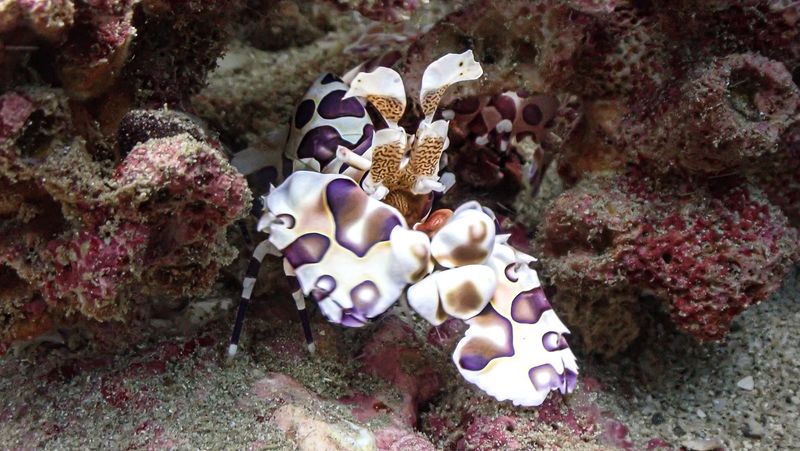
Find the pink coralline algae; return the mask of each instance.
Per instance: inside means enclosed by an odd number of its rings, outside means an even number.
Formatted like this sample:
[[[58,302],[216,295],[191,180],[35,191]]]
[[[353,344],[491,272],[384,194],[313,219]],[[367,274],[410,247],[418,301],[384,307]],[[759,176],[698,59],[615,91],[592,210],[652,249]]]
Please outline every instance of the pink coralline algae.
[[[35,89],[8,93],[0,97],[0,119],[3,141],[0,150],[0,205],[2,236],[0,243],[0,276],[5,281],[2,293],[0,343],[35,336],[75,311],[87,317],[102,320],[123,318],[136,295],[185,295],[203,293],[213,282],[220,267],[233,259],[237,251],[226,242],[225,228],[245,213],[251,199],[244,180],[227,162],[220,151],[179,131],[172,136],[150,139],[145,136],[110,173],[92,157],[84,140],[78,137],[63,139],[67,132],[75,129],[74,117],[59,91]]]
[[[770,201],[782,209],[795,227],[800,226],[800,119],[784,134],[776,154],[756,160],[747,170],[748,174],[753,181],[764,190]]]
[[[422,417],[422,428],[440,449],[465,450],[522,449],[568,449],[583,450],[634,449],[626,426],[597,404],[592,395],[586,390],[579,390],[567,400],[560,397],[551,397],[535,410],[502,410],[498,412],[496,407],[490,409],[478,398],[462,399],[456,390],[443,393],[443,399],[435,410],[425,413]]]
[[[441,376],[420,353],[418,347],[413,345],[414,335],[412,329],[396,319],[386,322],[365,346],[362,352],[363,369],[366,373],[374,375],[393,385],[403,396],[402,405],[396,413],[413,427],[416,423],[418,407],[429,403],[441,388]],[[386,355],[393,355],[392,359],[387,359]]]
[[[245,214],[251,199],[245,182],[226,161],[221,143],[194,118],[163,106],[182,106],[203,84],[229,38],[229,25],[240,10],[241,2],[122,0],[56,0],[47,2],[23,0],[0,3],[0,227],[0,349],[15,341],[35,337],[56,326],[89,320],[123,319],[151,295],[171,297],[204,293],[216,279],[218,270],[237,254],[224,235],[228,225]],[[147,109],[156,104],[161,110]]]
[[[663,182],[636,168],[621,176],[595,176],[587,178],[556,200],[547,212],[538,241],[558,291],[556,303],[566,310],[570,324],[579,324],[587,348],[611,355],[629,344],[637,337],[648,295],[664,302],[675,325],[701,340],[718,340],[726,334],[734,317],[749,305],[762,301],[778,288],[791,264],[800,258],[800,244],[797,231],[788,225],[786,216],[769,202],[761,192],[737,178],[691,183]],[[607,312],[618,312],[613,321]]]
[[[741,166],[750,158],[777,152],[782,136],[800,113],[800,89],[794,84],[790,71],[781,63],[757,54],[748,53],[731,55],[714,59],[707,65],[699,67],[696,73],[680,86],[671,88],[640,115],[623,120],[620,126],[620,143],[633,157],[665,162],[664,168],[675,165],[693,172],[714,173]]]

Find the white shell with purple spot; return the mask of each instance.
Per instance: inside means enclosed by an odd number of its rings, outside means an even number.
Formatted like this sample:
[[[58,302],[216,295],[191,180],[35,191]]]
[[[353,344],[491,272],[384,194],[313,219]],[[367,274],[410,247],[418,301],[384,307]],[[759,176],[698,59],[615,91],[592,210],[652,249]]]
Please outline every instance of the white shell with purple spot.
[[[291,175],[265,198],[266,210],[258,228],[269,233],[269,239],[283,254],[287,264],[296,277],[304,294],[312,297],[319,305],[323,313],[330,321],[353,327],[361,326],[368,320],[382,313],[396,301],[409,281],[420,277],[420,272],[427,274],[427,261],[415,265],[409,262],[409,254],[420,250],[398,248],[398,244],[392,245],[391,239],[395,229],[408,230],[402,215],[396,209],[370,197],[346,176],[300,171]],[[416,239],[409,240],[409,244],[419,244],[418,232],[409,231]],[[423,250],[427,259],[427,246],[423,244]]]
[[[456,210],[450,219],[433,237],[431,243],[431,252],[436,262],[445,267],[450,268],[463,265],[483,263],[490,256],[494,245],[496,232],[494,220],[483,212],[479,204],[475,203],[468,203]]]
[[[418,314],[435,326],[439,325],[449,317],[465,320],[474,317],[482,311],[491,299],[496,287],[497,280],[494,271],[486,265],[468,265],[441,271],[436,271],[418,283],[411,286],[407,292],[408,303]]]
[[[298,104],[292,119],[289,136],[284,153],[293,164],[295,170],[308,170],[336,174],[341,173],[359,181],[363,175],[363,171],[348,165],[337,154],[337,150],[341,145],[354,153],[368,159],[375,127],[365,109],[363,100],[344,97],[350,87],[333,74],[324,74],[315,81]]]
[[[527,264],[532,258],[515,250],[505,243],[507,236],[499,236],[488,264],[494,269],[498,281],[497,287],[491,302],[482,313],[467,321],[470,327],[455,349],[453,360],[463,377],[500,401],[509,400],[515,405],[537,406],[543,403],[550,391],[557,390],[564,394],[572,391],[575,387],[578,370],[576,359],[566,343],[565,337],[569,332],[547,302],[535,272]]]
[[[483,310],[494,294],[497,282],[495,271],[484,263],[491,254],[495,241],[495,229],[494,218],[486,213],[478,202],[468,202],[457,209],[445,225],[434,234],[431,240],[430,250],[432,262],[446,269],[435,272],[409,288],[407,294],[409,305],[419,314],[434,325],[439,325],[450,316],[464,320],[474,317]]]

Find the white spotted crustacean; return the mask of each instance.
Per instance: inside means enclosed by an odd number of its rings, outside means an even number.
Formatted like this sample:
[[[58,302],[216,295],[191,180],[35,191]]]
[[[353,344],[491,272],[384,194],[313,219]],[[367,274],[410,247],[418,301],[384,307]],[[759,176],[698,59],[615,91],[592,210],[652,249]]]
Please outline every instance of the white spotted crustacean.
[[[448,143],[448,121],[433,119],[440,100],[451,83],[478,79],[483,72],[470,51],[459,54],[447,54],[430,65],[423,74],[419,104],[424,116],[415,134],[408,134],[398,123],[406,110],[406,95],[400,74],[384,66],[340,79],[331,75],[321,76],[299,104],[294,117],[286,151],[295,171],[263,198],[264,211],[257,228],[269,236],[255,248],[247,275],[228,354],[235,355],[247,306],[261,261],[268,252],[282,257],[287,275],[296,288],[293,297],[299,310],[308,347],[313,352],[313,340],[305,307],[306,298],[311,297],[330,322],[358,328],[386,311],[402,297],[418,314],[435,326],[452,317],[466,322],[470,326],[454,351],[453,360],[463,377],[497,399],[525,406],[540,405],[551,390],[567,393],[574,389],[578,370],[576,360],[566,342],[567,329],[549,305],[535,271],[528,266],[535,259],[510,247],[493,213],[476,202],[467,202],[454,211],[442,209],[431,212],[435,193],[447,188],[440,176],[440,161]],[[367,101],[382,115],[387,127],[377,130],[364,107]]]

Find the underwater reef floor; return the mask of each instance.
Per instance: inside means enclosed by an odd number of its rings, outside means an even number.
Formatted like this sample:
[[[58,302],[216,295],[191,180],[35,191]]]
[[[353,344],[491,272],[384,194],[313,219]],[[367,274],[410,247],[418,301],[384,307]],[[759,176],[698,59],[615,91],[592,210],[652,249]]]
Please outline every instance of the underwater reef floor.
[[[431,336],[421,323],[405,324],[398,311],[369,328],[348,331],[328,326],[317,312],[313,324],[319,342],[317,355],[306,355],[291,303],[272,296],[259,298],[248,324],[242,351],[231,363],[223,357],[236,295],[220,287],[209,298],[180,306],[165,319],[143,319],[137,333],[138,342],[125,351],[113,353],[113,343],[95,341],[93,335],[109,337],[108,331],[65,331],[14,351],[0,362],[0,449],[148,448],[312,449],[322,447],[346,449],[672,449],[798,449],[800,433],[794,426],[800,422],[800,356],[796,341],[800,284],[796,269],[771,300],[744,311],[723,343],[703,345],[672,329],[661,330],[614,359],[600,360],[583,356],[578,391],[563,400],[555,393],[542,409],[515,409],[507,403],[497,403],[458,378],[447,353],[447,331]],[[130,337],[120,332],[117,339],[130,343]],[[97,327],[114,328],[113,322]]]

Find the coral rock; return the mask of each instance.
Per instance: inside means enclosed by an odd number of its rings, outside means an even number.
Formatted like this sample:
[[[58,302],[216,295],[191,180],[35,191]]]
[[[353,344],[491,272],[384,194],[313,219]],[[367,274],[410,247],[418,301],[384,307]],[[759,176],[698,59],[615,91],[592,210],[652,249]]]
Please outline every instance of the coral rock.
[[[64,33],[73,25],[75,10],[73,1],[65,0],[37,1],[33,0],[12,0],[0,2],[0,33],[12,31],[22,33],[21,27],[25,27],[38,36],[52,42],[58,42],[64,37]]]
[[[133,14],[133,2],[124,0],[105,2],[79,2],[80,7],[76,13],[76,25],[71,30],[68,40],[60,51],[58,59],[58,74],[66,92],[72,97],[81,100],[93,98],[105,93],[113,84],[118,74],[128,58],[128,50],[136,32],[132,24]]]
[[[375,20],[389,22],[396,22],[409,19],[411,13],[427,0],[334,0],[336,4],[342,8],[348,8],[357,10],[366,17]]]
[[[0,123],[4,140],[0,149],[0,269],[4,283],[0,295],[4,320],[0,327],[0,343],[38,335],[73,311],[95,319],[124,318],[134,294],[187,295],[205,292],[213,282],[220,267],[230,262],[237,252],[226,242],[225,231],[228,225],[245,214],[251,199],[245,181],[227,162],[220,151],[185,134],[150,140],[143,129],[144,143],[135,146],[111,176],[89,153],[80,137],[64,143],[64,135],[73,130],[72,117],[63,96],[56,91],[32,89],[0,96]]]
[[[753,161],[746,169],[751,181],[765,191],[771,202],[780,207],[789,218],[795,227],[800,227],[800,122],[797,122],[788,130],[784,134],[779,150],[773,155],[769,155]]]
[[[426,361],[420,350],[412,345],[414,338],[413,330],[397,319],[393,318],[386,321],[380,330],[373,335],[362,351],[363,371],[375,375],[385,380],[394,386],[402,393],[403,401],[401,416],[412,425],[416,423],[417,411],[418,407],[431,400],[439,391],[441,384],[440,377],[431,363]]]
[[[749,158],[777,152],[781,136],[795,120],[800,111],[800,89],[793,83],[791,74],[782,63],[754,54],[733,54],[710,62],[681,86],[666,90],[663,98],[658,99],[644,120],[635,118],[621,123],[623,145],[636,155],[666,163],[665,168],[674,165],[696,172],[717,172],[740,166]]]
[[[762,193],[739,178],[715,180],[708,184],[686,180],[676,183],[675,177],[665,180],[649,177],[638,168],[619,176],[594,176],[584,180],[556,200],[547,212],[538,240],[547,271],[560,291],[554,304],[567,311],[567,323],[587,325],[596,322],[610,326],[578,330],[582,334],[596,334],[583,339],[593,350],[609,354],[623,348],[636,337],[638,314],[619,314],[624,310],[637,311],[644,293],[664,301],[675,325],[701,340],[717,340],[725,335],[734,317],[749,305],[764,300],[779,287],[789,268],[800,256],[798,232],[789,226],[783,213],[769,202]]]
[[[154,138],[165,138],[185,133],[191,135],[195,140],[207,142],[211,140],[209,134],[197,119],[185,114],[170,110],[131,110],[122,118],[118,127],[117,138],[118,153],[124,157],[138,144]]]
[[[467,48],[474,49],[476,59],[484,66],[485,74],[480,83],[458,86],[446,96],[444,103],[449,103],[454,99],[471,96],[494,95],[512,89],[524,89],[529,92],[550,93],[555,91],[556,85],[570,79],[574,74],[575,64],[588,31],[589,18],[582,13],[572,9],[562,2],[548,1],[535,2],[523,1],[496,2],[489,0],[474,2],[469,8],[458,10],[443,19],[415,42],[408,50],[406,59],[400,63],[412,99],[418,97],[418,86],[425,66],[438,55]]]

